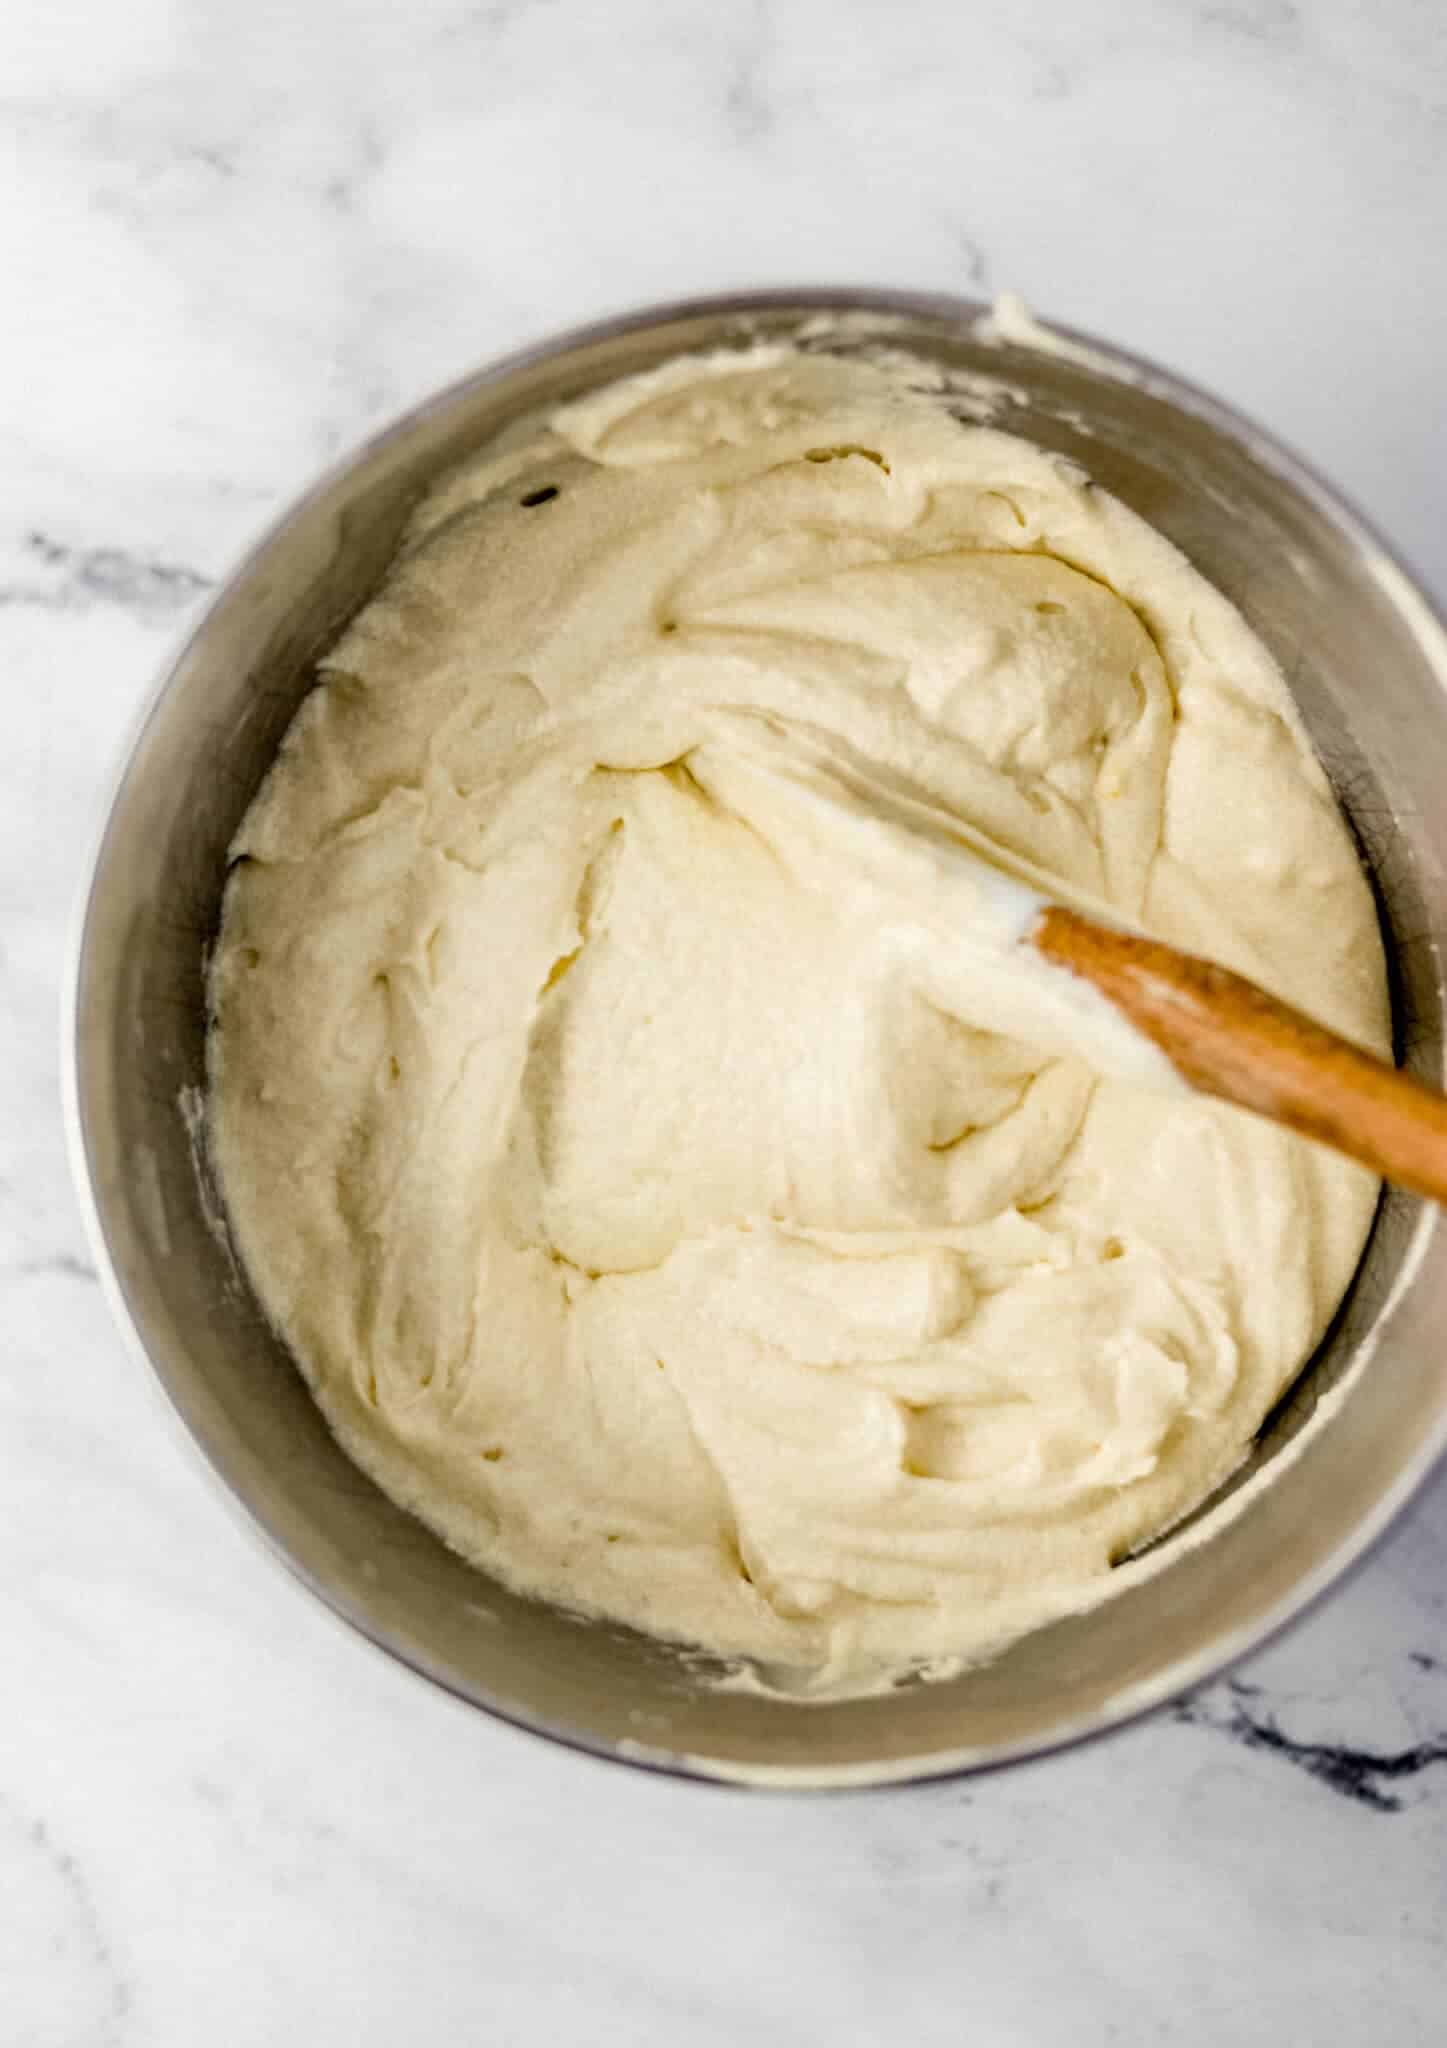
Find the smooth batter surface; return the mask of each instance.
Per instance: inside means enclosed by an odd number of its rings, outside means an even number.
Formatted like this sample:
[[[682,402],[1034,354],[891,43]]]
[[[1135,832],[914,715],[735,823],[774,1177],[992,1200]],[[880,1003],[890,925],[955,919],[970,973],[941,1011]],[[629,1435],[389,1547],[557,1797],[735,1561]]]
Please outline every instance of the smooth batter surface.
[[[1374,1048],[1388,1043],[1384,971],[1369,888],[1274,665],[1235,611],[1160,537],[1059,459],[975,425],[867,365],[773,350],[684,362],[597,395],[447,480],[419,510],[389,581],[332,652],[240,834],[212,982],[212,1138],[236,1238],[255,1285],[347,1450],[460,1551],[519,1587],[693,1643],[862,1685],[911,1660],[978,1655],[1130,1578],[1111,1564],[1185,1513],[1238,1465],[1262,1417],[1313,1347],[1356,1264],[1376,1194],[1368,1174],[1238,1112],[1099,1076],[1057,1020],[1037,1028],[1028,985],[951,943],[949,922],[911,896],[907,850],[876,872],[730,752],[740,710],[805,721],[918,784],[994,846],[1181,945],[1220,958]]]

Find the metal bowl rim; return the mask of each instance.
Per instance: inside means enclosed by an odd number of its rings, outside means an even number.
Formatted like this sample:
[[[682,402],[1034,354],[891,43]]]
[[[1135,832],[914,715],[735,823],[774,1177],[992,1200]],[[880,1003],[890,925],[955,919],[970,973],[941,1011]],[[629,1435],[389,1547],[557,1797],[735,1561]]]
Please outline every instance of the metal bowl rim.
[[[504,1703],[397,1641],[358,1604],[300,1563],[260,1509],[246,1499],[180,1391],[150,1352],[114,1262],[92,1163],[83,1093],[79,1014],[95,895],[107,855],[112,819],[146,734],[221,607],[299,520],[359,464],[485,388],[577,350],[688,319],[738,319],[778,313],[870,315],[973,329],[991,310],[968,296],[852,286],[740,290],[634,307],[537,338],[438,388],[336,458],[272,520],[221,581],[134,714],[97,811],[67,940],[60,1017],[62,1114],[72,1177],[104,1296],[127,1347],[147,1368],[174,1426],[227,1502],[234,1519],[334,1617],[381,1651],[472,1709],[576,1752],[682,1780],[746,1790],[828,1791],[877,1789],[980,1774],[1071,1749],[1131,1725],[1268,1645],[1362,1566],[1447,1454],[1447,1416],[1429,1433],[1358,1526],[1256,1621],[1242,1625],[1114,1698],[1107,1707],[1064,1722],[1048,1734],[988,1748],[968,1746],[900,1760],[813,1768],[727,1765],[716,1759],[628,1741],[609,1743]],[[1043,332],[1089,355],[1092,373],[1124,382],[1213,427],[1300,493],[1348,538],[1360,556],[1384,565],[1436,636],[1435,662],[1447,690],[1447,616],[1392,545],[1322,474],[1249,416],[1150,359],[1053,320]],[[1416,1268],[1432,1218],[1424,1213],[1413,1233],[1402,1276]]]

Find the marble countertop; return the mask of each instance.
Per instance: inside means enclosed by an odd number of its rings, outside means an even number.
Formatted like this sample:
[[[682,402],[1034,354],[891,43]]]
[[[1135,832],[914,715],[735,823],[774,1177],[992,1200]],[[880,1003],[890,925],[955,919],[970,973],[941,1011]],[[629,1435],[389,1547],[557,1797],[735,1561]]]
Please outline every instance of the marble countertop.
[[[1350,491],[1440,589],[1447,585],[1447,23],[1434,0],[1017,0],[1009,7],[914,0],[612,0],[307,0],[10,0],[3,37],[0,378],[0,1279],[8,1337],[0,1393],[0,2038],[21,2048],[450,2042],[510,2044],[981,2043],[981,2048],[1441,2041],[1447,1985],[1447,1478],[1434,1485],[1364,1571],[1283,1642],[1182,1706],[1103,1744],[985,1781],[834,1800],[752,1799],[616,1771],[481,1721],[349,1637],[247,1542],[185,1451],[108,1321],[69,1188],[58,1117],[56,997],[83,851],[118,742],[153,674],[237,552],[323,462],[429,387],[528,337],[630,303],[735,285],[851,281],[1024,295],[1041,310],[1166,360],[1267,421]]]

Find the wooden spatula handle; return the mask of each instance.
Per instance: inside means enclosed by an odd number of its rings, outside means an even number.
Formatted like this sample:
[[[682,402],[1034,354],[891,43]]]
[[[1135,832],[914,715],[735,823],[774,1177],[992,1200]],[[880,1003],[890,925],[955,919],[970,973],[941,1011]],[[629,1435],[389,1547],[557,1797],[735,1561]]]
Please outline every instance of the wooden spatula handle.
[[[1187,1082],[1198,1089],[1251,1109],[1357,1159],[1389,1180],[1447,1203],[1447,1096],[1334,1034],[1242,976],[1154,941],[1111,929],[1066,908],[1052,906],[1043,912],[1029,935],[1039,952],[1088,979],[1164,1053]]]

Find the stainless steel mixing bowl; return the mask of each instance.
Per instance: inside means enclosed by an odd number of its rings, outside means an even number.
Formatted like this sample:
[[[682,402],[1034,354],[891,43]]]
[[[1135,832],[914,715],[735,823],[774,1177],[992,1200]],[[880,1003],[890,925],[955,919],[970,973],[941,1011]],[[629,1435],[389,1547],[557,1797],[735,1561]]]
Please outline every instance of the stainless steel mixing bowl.
[[[1100,1731],[1210,1676],[1300,1610],[1360,1557],[1447,1445],[1447,1248],[1441,1215],[1404,1196],[1386,1199],[1353,1292],[1318,1358],[1265,1429],[1245,1479],[1276,1462],[1270,1484],[1208,1544],[1181,1544],[1155,1580],[1021,1642],[987,1668],[882,1698],[813,1706],[711,1686],[706,1665],[654,1642],[517,1598],[469,1568],[379,1493],[341,1454],[227,1254],[192,1135],[203,1072],[203,963],[218,917],[228,843],[311,679],[313,659],[378,584],[408,510],[431,479],[524,412],[685,351],[804,333],[810,346],[850,350],[869,328],[950,372],[983,374],[1014,390],[1001,423],[1071,457],[1180,546],[1238,605],[1281,662],[1374,873],[1395,972],[1400,1051],[1410,1067],[1441,1079],[1445,988],[1435,935],[1447,901],[1447,633],[1427,602],[1355,513],[1264,434],[1172,376],[1092,342],[1053,351],[980,337],[982,307],[951,299],[839,291],[737,297],[654,309],[573,333],[492,366],[421,407],[336,468],[280,524],[226,584],[158,692],[125,765],[95,862],[72,991],[71,1116],[77,1170],[116,1311],[219,1477],[296,1575],[372,1641],[482,1709],[602,1755],[712,1778],[825,1786],[900,1780],[997,1764]],[[821,334],[819,317],[839,312],[854,322]]]

